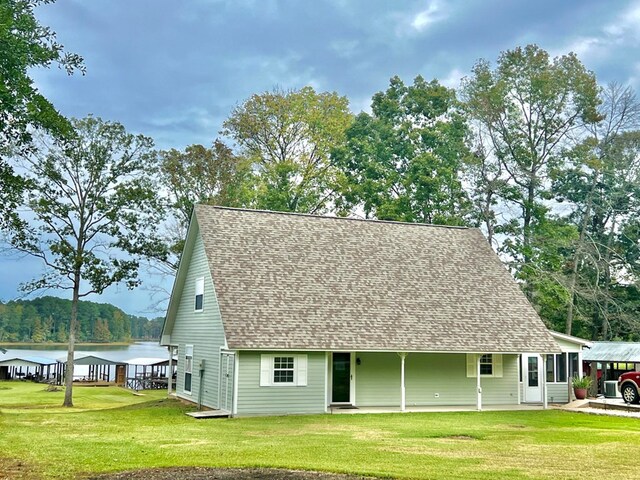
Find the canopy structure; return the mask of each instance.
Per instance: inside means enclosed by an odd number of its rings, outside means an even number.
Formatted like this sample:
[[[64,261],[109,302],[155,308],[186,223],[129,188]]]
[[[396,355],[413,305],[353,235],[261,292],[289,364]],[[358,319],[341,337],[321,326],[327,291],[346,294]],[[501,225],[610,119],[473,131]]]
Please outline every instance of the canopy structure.
[[[19,356],[0,360],[0,379],[5,379],[22,378],[46,381],[51,378],[51,367],[58,363],[54,360],[46,357],[30,356]]]
[[[100,383],[104,384],[115,380],[116,384],[124,385],[125,377],[126,362],[120,361],[116,361],[94,355],[77,352],[74,355],[74,366],[88,366],[88,373],[84,375],[80,374],[78,375],[74,374],[74,381],[78,381],[87,383]],[[57,360],[61,371],[66,363],[68,358],[64,357]],[[111,370],[112,365],[115,367],[115,375],[112,375]]]
[[[632,363],[640,363],[640,342],[593,342],[591,348],[583,351],[583,359],[588,362],[609,362]]]
[[[140,357],[127,360],[128,369],[126,386],[134,390],[157,389],[162,389],[166,388],[169,380],[168,377],[173,377],[175,363],[172,362],[167,358]],[[166,374],[170,371],[170,375]]]

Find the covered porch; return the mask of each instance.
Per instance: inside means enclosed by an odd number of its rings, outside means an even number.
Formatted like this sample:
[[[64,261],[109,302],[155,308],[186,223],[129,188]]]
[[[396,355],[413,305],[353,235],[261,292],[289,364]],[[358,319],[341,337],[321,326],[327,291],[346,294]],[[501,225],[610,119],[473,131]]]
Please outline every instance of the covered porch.
[[[458,412],[468,412],[477,411],[476,406],[413,406],[407,407],[403,411],[399,406],[381,407],[351,407],[331,406],[328,413],[335,414],[356,414],[401,413],[435,413]],[[500,405],[483,405],[482,411],[520,411],[543,410],[544,406],[540,403],[538,404]]]
[[[458,408],[462,411],[498,408],[518,408],[522,403],[520,384],[521,353],[475,352],[471,353],[453,352],[428,353],[424,352],[328,352],[326,361],[327,367],[326,397],[327,411],[334,413],[360,413],[364,411],[436,411],[443,409]],[[546,382],[541,378],[541,388],[544,393],[532,408],[547,408]],[[546,364],[541,368],[545,372]]]

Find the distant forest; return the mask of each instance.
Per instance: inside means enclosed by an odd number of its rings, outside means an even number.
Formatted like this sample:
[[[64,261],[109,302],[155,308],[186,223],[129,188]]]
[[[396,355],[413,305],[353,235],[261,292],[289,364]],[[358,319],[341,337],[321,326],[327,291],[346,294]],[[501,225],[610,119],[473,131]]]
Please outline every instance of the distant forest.
[[[67,342],[72,301],[49,296],[45,296],[36,299],[11,301],[4,303],[0,302],[0,342],[31,342],[35,343],[54,342]],[[162,317],[151,319],[129,315],[111,304],[80,301],[78,309],[78,323],[77,342],[124,342],[132,340],[159,340],[163,321]]]

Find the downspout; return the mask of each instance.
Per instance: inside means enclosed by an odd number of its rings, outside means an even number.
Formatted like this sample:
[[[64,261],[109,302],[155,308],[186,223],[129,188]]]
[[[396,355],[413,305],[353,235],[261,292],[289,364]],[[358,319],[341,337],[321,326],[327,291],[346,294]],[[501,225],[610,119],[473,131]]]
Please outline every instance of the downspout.
[[[198,410],[201,410],[202,406],[202,401],[203,383],[203,379],[205,368],[205,361],[203,358],[200,362],[199,367],[199,379],[198,400],[198,405],[197,403]]]

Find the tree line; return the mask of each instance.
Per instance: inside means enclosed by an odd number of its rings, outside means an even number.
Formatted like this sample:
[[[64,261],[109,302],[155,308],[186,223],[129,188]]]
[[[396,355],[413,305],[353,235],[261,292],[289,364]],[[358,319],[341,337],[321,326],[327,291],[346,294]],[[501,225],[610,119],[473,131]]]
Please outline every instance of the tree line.
[[[447,88],[436,79],[414,78],[410,83],[394,75],[386,89],[372,95],[370,112],[351,112],[347,98],[335,92],[317,92],[310,86],[289,90],[276,89],[252,95],[232,110],[209,145],[191,145],[181,149],[157,150],[151,137],[129,133],[120,123],[89,116],[79,119],[66,119],[37,91],[29,75],[32,68],[57,65],[70,73],[85,71],[82,57],[65,51],[53,31],[37,22],[32,9],[50,0],[8,0],[0,6],[0,88],[0,226],[10,249],[41,259],[47,273],[21,286],[27,292],[48,288],[67,290],[71,299],[68,334],[70,370],[77,327],[80,299],[119,283],[133,289],[140,284],[139,269],[148,262],[165,275],[175,274],[194,203],[203,203],[268,210],[480,227],[549,328],[592,339],[640,339],[640,177],[640,104],[632,88],[615,83],[601,85],[573,52],[554,58],[534,44],[501,52],[495,63],[479,59],[457,88]],[[64,405],[71,405],[70,383]]]
[[[69,323],[72,301],[50,296],[45,296],[30,300],[19,300],[0,303],[0,342],[59,343],[67,343]],[[128,342],[134,340],[159,340],[162,326],[163,318],[150,319],[126,314],[120,309],[110,304],[81,301],[78,306],[78,320],[76,338],[82,342]]]

